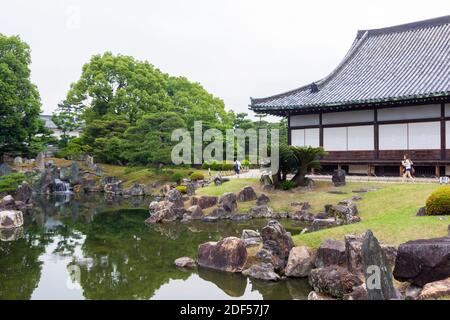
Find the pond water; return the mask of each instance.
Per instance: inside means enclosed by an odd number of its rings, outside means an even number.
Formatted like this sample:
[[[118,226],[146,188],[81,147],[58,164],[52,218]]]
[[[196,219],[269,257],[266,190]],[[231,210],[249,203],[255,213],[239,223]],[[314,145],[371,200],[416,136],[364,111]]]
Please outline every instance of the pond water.
[[[186,223],[179,222],[156,225],[145,225],[144,220],[149,216],[147,208],[151,199],[123,198],[107,199],[102,195],[88,195],[76,198],[68,195],[34,199],[35,206],[24,215],[25,224],[23,230],[19,230],[14,234],[2,234],[0,245],[0,299],[305,299],[311,289],[305,279],[289,279],[271,283],[249,279],[239,274],[231,274],[203,268],[184,270],[174,266],[174,259],[183,256],[196,257],[198,245],[208,241],[215,241],[227,236],[240,236],[242,229],[261,230],[268,221],[263,219],[256,219],[245,222],[222,221],[217,223],[196,222]],[[300,232],[304,226],[291,221],[282,221],[287,230],[294,234]]]

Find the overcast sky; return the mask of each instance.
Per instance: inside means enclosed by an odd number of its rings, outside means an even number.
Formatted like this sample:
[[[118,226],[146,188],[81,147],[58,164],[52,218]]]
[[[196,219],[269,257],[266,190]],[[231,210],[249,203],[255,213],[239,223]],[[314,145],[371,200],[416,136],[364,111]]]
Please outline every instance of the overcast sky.
[[[92,55],[109,51],[133,56],[141,60],[147,60],[167,74],[185,76],[192,81],[199,82],[209,91],[225,101],[226,108],[241,112],[248,112],[249,97],[262,97],[286,91],[312,82],[325,76],[337,65],[351,45],[358,29],[378,28],[441,16],[450,14],[450,0],[384,0],[372,1],[354,0],[350,1],[292,0],[127,0],[70,0],[10,1],[2,0],[0,12],[0,33],[8,35],[18,35],[32,47],[32,79],[39,89],[44,112],[48,115],[65,96],[70,84],[79,78],[82,66]]]

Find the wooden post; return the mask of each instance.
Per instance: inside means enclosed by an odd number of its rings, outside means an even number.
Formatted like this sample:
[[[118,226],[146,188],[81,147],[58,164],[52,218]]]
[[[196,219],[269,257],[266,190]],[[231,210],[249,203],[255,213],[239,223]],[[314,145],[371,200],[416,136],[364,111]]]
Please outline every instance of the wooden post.
[[[436,177],[440,177],[440,167],[441,166],[437,165],[435,167],[435,173]]]
[[[341,168],[341,164],[336,165],[338,166],[338,170],[342,169]]]
[[[403,166],[399,166],[400,177],[401,176],[403,176]]]

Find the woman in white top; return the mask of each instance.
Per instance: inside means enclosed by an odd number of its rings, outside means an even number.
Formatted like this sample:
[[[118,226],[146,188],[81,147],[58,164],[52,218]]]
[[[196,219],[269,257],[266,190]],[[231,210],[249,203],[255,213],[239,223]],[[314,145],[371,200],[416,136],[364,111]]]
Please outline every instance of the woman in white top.
[[[415,181],[412,175],[412,170],[413,162],[409,159],[407,155],[404,155],[404,160],[403,158],[402,164],[404,168],[403,177],[402,182],[404,182],[406,178],[411,179],[413,184]]]

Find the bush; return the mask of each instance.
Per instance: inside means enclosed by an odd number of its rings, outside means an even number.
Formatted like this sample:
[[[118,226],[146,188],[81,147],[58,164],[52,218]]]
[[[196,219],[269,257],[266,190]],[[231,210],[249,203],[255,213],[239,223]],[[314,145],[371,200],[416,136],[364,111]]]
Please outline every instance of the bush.
[[[426,215],[450,215],[450,186],[442,186],[434,191],[428,198],[426,202]]]
[[[251,165],[250,161],[246,159],[242,162],[242,166],[246,167],[250,167]]]
[[[283,181],[280,185],[281,189],[284,190],[289,190],[296,187],[296,185],[293,181],[287,180],[288,181]]]
[[[218,163],[215,161],[213,161],[209,166],[211,170],[216,171],[218,170]]]
[[[230,163],[224,163],[222,166],[222,170],[225,171],[232,171],[234,168],[234,164]]]
[[[180,193],[185,194],[187,193],[187,186],[177,186],[176,188]]]
[[[209,163],[205,162],[203,163],[201,168],[204,170],[206,170],[210,169],[211,165]]]
[[[181,172],[176,172],[174,173],[173,173],[171,177],[171,181],[176,182],[178,184],[180,183],[183,178],[183,174],[179,173]]]
[[[26,179],[25,175],[21,173],[13,173],[11,174],[0,177],[0,194],[11,194],[15,192],[20,184]]]
[[[193,181],[202,180],[204,180],[204,175],[200,172],[195,172],[190,175],[190,179]]]

